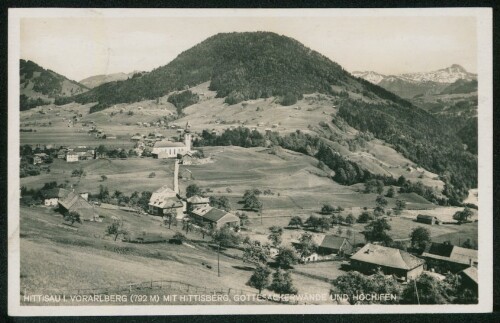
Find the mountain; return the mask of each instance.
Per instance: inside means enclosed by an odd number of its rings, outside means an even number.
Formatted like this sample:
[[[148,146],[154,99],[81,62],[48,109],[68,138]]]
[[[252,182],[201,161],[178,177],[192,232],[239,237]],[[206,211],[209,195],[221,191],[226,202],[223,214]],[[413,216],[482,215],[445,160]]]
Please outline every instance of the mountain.
[[[79,83],[85,86],[90,89],[94,88],[102,84],[115,81],[122,81],[127,79],[133,76],[135,74],[140,72],[136,71],[133,71],[135,72],[127,73],[118,73],[103,75],[97,75],[89,77],[79,81]]]
[[[207,82],[209,91],[215,92],[216,99],[210,101],[212,105],[235,105],[243,101],[262,100],[275,103],[268,108],[278,110],[276,103],[285,106],[294,106],[290,111],[308,106],[304,113],[315,108],[310,95],[322,97],[329,102],[331,112],[324,115],[322,128],[331,130],[325,131],[314,131],[315,137],[305,137],[299,133],[294,137],[270,140],[286,148],[294,147],[299,152],[317,151],[316,157],[321,160],[337,174],[335,178],[343,185],[365,181],[372,176],[369,170],[363,169],[355,162],[344,157],[339,146],[353,140],[346,127],[351,127],[370,138],[375,137],[384,141],[402,155],[424,168],[441,175],[446,184],[444,192],[455,206],[467,195],[470,188],[477,187],[477,156],[464,149],[463,143],[446,122],[379,86],[350,74],[338,64],[291,38],[268,32],[218,33],[178,55],[173,61],[146,74],[136,74],[130,79],[105,83],[87,92],[66,99],[82,103],[97,103],[90,109],[93,114],[118,104],[143,101],[158,102],[160,97],[168,96],[168,101],[177,105],[179,118],[185,109],[190,110],[207,108],[190,89]],[[247,147],[261,141],[257,135],[242,142]],[[418,191],[430,196],[434,188],[417,187]],[[237,110],[242,111],[251,104],[240,104]],[[221,140],[225,143],[236,144],[236,140]],[[387,179],[387,184],[393,185],[395,179]],[[311,126],[299,130],[309,131],[315,127]],[[207,137],[207,142],[220,142]],[[355,141],[364,142],[363,135]],[[253,114],[260,110],[254,107]],[[131,110],[137,105],[130,105]]]
[[[233,104],[250,99],[276,97],[285,105],[294,102],[304,94],[317,92],[331,94],[347,90],[376,92],[375,97],[405,104],[400,98],[378,87],[374,89],[371,83],[358,81],[337,64],[293,39],[268,32],[254,32],[252,33],[234,33],[218,34],[209,38],[181,54],[171,62],[146,74],[122,81],[117,81],[103,84],[86,93],[73,97],[79,103],[100,102],[92,111],[97,111],[118,103],[136,102],[141,100],[158,98],[172,92],[206,82],[210,82],[210,90],[217,91],[217,97],[224,97],[226,103]]]
[[[42,67],[31,61],[20,59],[20,110],[26,110],[32,108],[38,105],[42,105],[52,103],[58,98],[71,96],[86,92],[89,88],[79,83],[71,80],[51,70]]]
[[[373,71],[365,72],[361,72],[357,71],[352,73],[354,76],[359,77],[378,85],[404,98],[411,99],[418,95],[439,94],[450,85],[458,81],[467,81],[472,82],[477,80],[477,75],[466,71],[461,65],[454,64],[449,67],[430,72],[408,73],[396,75],[384,75]]]

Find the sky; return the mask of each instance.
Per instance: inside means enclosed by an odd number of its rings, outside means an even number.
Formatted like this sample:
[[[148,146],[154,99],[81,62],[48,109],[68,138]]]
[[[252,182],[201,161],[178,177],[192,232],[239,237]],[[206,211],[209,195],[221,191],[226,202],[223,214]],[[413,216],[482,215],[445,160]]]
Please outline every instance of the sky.
[[[221,32],[270,31],[291,37],[336,62],[350,72],[371,70],[384,74],[394,74],[431,71],[458,64],[473,73],[477,72],[476,18],[465,16],[389,16],[321,17],[308,15],[291,17],[221,16],[214,15],[201,17],[145,17],[133,16],[121,17],[21,18],[20,56],[76,81],[95,75],[137,71],[148,71],[171,62],[177,55],[209,37]]]

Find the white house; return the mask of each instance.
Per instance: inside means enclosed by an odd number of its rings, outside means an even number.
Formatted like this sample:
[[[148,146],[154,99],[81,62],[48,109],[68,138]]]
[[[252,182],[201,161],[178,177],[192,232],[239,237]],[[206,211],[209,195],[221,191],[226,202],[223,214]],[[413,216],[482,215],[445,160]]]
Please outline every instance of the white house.
[[[177,196],[174,190],[165,185],[153,192],[149,202],[149,212],[150,214],[162,216],[172,212],[176,214],[176,218],[180,219],[184,217],[184,206],[181,200]]]
[[[66,155],[66,161],[69,162],[77,162],[79,159],[79,155],[75,152],[68,152]]]
[[[183,142],[173,142],[168,140],[164,140],[156,141],[153,147],[152,152],[153,157],[161,159],[166,158],[175,158],[179,154],[183,155],[191,151],[191,145],[192,139],[191,134],[187,129],[184,134],[184,138]]]
[[[60,199],[64,199],[71,192],[67,190],[62,188],[55,188],[53,189],[45,190],[41,192],[42,196],[44,199],[44,205],[47,206],[57,206]]]

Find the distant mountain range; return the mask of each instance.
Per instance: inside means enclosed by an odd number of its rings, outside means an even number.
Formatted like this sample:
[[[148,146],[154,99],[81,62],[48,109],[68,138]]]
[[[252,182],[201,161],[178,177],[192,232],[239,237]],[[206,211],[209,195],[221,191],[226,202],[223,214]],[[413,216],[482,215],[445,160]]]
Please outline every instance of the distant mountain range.
[[[396,75],[386,75],[371,71],[362,72],[358,71],[353,72],[352,75],[362,78],[374,84],[376,84],[404,98],[410,99],[420,95],[435,94],[439,94],[446,90],[448,87],[456,82],[461,82],[462,87],[462,91],[469,88],[473,88],[475,83],[477,88],[477,75],[469,72],[459,65],[454,64],[449,67],[430,72],[408,73]],[[464,85],[467,81],[470,85]]]
[[[20,59],[20,110],[26,110],[38,105],[42,105],[52,103],[58,98],[71,96],[83,93],[89,90],[87,87],[75,81],[69,79],[49,69],[44,68],[31,61]]]
[[[136,71],[133,71],[135,72],[127,73],[118,73],[103,75],[97,75],[89,77],[79,81],[79,83],[89,88],[89,89],[94,88],[102,84],[115,81],[120,81],[125,80],[132,77],[135,74],[140,72]]]

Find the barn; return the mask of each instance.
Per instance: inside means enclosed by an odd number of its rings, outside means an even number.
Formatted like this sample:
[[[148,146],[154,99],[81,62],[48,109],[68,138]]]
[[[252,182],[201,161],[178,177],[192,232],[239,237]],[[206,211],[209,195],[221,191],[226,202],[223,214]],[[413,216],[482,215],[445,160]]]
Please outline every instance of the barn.
[[[423,271],[425,261],[402,250],[368,243],[351,257],[351,266],[355,269],[361,272],[371,274],[380,269],[385,274],[392,274],[405,279],[416,279]]]
[[[324,255],[331,254],[344,255],[348,255],[352,253],[353,247],[351,243],[345,238],[332,235],[325,235],[321,243],[318,247],[318,253]]]
[[[193,209],[190,214],[194,221],[199,224],[203,224],[207,223],[214,228],[220,228],[224,226],[236,226],[240,224],[240,219],[235,215],[231,213],[209,206],[204,206]]]
[[[436,224],[440,224],[440,221],[436,218],[438,217],[428,215],[420,214],[418,214],[417,217],[417,222],[422,223],[433,225]]]
[[[478,250],[459,247],[448,243],[431,243],[422,254],[421,256],[426,260],[428,269],[433,269],[437,272],[445,273],[448,272],[456,273],[469,267],[478,265]]]

